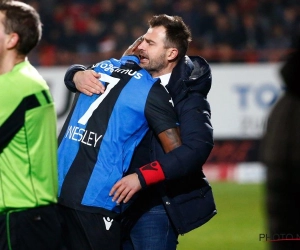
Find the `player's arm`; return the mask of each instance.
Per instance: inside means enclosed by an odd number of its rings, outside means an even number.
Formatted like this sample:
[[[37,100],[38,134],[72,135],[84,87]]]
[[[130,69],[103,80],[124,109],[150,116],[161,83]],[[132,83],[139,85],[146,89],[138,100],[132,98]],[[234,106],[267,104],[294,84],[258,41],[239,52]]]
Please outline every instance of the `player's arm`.
[[[176,114],[173,108],[171,98],[162,85],[157,84],[152,87],[146,103],[146,116],[151,129],[156,133],[165,152],[167,153],[181,146],[181,142]],[[165,179],[164,173],[158,161],[155,161],[144,166],[136,170],[136,173],[125,176],[112,187],[110,194],[113,198],[112,199],[118,203],[122,202],[126,203],[130,198],[144,186],[151,185]]]
[[[188,99],[184,109],[181,111],[180,122],[180,134],[182,145],[178,147],[166,154],[158,158],[157,161],[142,166],[138,169],[136,169],[136,173],[125,176],[114,186],[110,193],[118,203],[129,201],[133,195],[144,187],[166,180],[170,180],[183,177],[195,171],[199,171],[207,159],[213,147],[213,130],[210,121],[210,111],[208,103],[203,99],[196,96]]]
[[[179,128],[170,128],[158,134],[158,137],[161,143],[165,153],[167,153],[180,146],[181,145],[181,141],[179,132]]]
[[[114,185],[109,194],[112,198],[112,200],[117,202],[118,204],[122,202],[126,203],[131,199],[133,195],[142,189],[142,185],[146,186],[145,179],[146,177],[149,182],[153,181],[158,182],[164,179],[165,177],[161,167],[160,166],[159,162],[156,161],[144,166],[143,167],[148,174],[147,177],[141,175],[141,173],[139,172],[127,175],[120,180]],[[179,132],[179,128],[170,128],[158,134],[159,139],[165,152],[167,153],[181,146],[181,141]]]

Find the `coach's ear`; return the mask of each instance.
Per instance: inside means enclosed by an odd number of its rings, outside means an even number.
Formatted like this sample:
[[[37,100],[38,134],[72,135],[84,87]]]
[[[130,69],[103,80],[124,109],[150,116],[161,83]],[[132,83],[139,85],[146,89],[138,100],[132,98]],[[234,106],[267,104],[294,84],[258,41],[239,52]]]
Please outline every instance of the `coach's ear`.
[[[16,47],[19,41],[19,35],[16,33],[11,33],[7,35],[6,43],[7,49],[12,49]]]
[[[167,51],[167,58],[169,61],[173,61],[177,58],[178,54],[178,49],[176,48],[168,48]]]

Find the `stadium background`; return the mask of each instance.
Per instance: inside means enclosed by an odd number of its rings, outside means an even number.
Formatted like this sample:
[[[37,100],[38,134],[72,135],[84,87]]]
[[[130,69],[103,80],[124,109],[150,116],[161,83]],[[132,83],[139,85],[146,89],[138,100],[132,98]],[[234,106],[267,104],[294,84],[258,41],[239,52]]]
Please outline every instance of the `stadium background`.
[[[203,56],[212,66],[213,81],[212,88],[208,97],[212,110],[212,120],[215,136],[215,146],[211,155],[204,168],[206,174],[214,188],[219,214],[204,226],[180,238],[179,250],[196,249],[267,249],[268,244],[259,239],[259,235],[267,233],[265,222],[264,193],[265,167],[259,162],[259,145],[268,113],[282,92],[282,83],[278,70],[286,57],[295,47],[300,31],[300,9],[298,0],[187,0],[74,0],[41,0],[39,1],[24,1],[34,6],[39,12],[44,25],[42,42],[30,55],[30,60],[40,71],[47,81],[55,99],[58,117],[58,130],[61,127],[71,103],[72,95],[64,88],[63,77],[68,65],[78,63],[88,65],[106,58],[117,57],[139,36],[145,33],[147,26],[147,21],[150,16],[163,13],[181,16],[189,26],[193,34],[193,39],[188,54]]]

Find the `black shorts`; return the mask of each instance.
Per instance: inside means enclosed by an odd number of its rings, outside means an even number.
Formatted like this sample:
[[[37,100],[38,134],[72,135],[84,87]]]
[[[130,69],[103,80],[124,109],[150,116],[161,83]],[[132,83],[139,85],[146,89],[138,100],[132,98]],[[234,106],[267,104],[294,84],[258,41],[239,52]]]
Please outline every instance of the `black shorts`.
[[[68,249],[75,250],[121,250],[121,235],[120,222],[116,218],[112,219],[100,213],[93,213],[77,210],[72,209],[64,206],[60,206],[60,210],[64,221],[63,224],[63,235],[64,243]]]
[[[4,250],[62,250],[61,218],[55,205],[49,205],[18,211],[13,211],[0,215],[0,249]]]

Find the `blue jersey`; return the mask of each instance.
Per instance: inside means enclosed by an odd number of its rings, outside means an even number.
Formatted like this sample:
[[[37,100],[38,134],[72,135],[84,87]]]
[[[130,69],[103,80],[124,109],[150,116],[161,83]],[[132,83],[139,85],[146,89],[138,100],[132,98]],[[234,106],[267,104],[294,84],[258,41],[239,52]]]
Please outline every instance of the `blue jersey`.
[[[177,119],[173,107],[171,98],[164,87],[160,83],[159,79],[152,78],[148,72],[140,67],[138,58],[134,56],[124,56],[120,60],[112,59],[100,62],[92,68],[101,75],[100,81],[106,83],[106,91],[101,95],[88,96],[77,92],[75,103],[60,133],[58,153],[59,173],[59,203],[66,206],[84,211],[97,212],[110,211],[119,212],[115,202],[109,196],[109,192],[113,185],[120,179],[128,169],[134,150],[150,127],[158,134],[167,129],[177,127]]]

